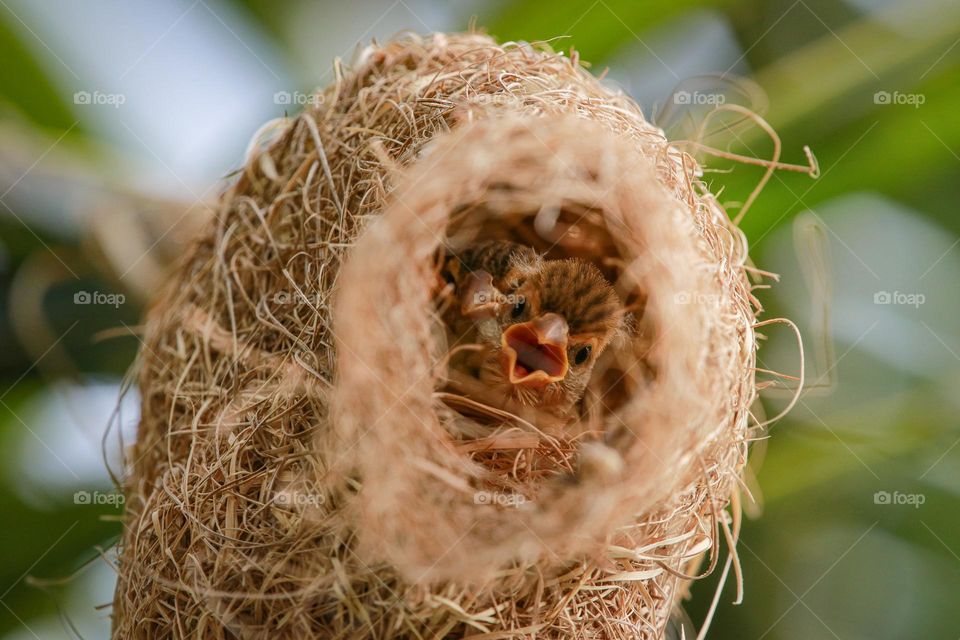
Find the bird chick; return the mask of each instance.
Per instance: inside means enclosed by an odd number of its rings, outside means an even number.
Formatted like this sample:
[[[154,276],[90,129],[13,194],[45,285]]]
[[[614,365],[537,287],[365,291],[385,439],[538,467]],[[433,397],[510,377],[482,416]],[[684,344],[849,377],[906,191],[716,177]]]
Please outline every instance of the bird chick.
[[[447,322],[456,336],[469,338],[484,348],[464,365],[475,370],[476,377],[500,397],[558,415],[566,415],[582,397],[597,359],[623,328],[625,310],[613,288],[594,265],[578,259],[547,260],[526,246],[504,241],[484,241],[447,258],[444,275],[454,286],[460,309]]]

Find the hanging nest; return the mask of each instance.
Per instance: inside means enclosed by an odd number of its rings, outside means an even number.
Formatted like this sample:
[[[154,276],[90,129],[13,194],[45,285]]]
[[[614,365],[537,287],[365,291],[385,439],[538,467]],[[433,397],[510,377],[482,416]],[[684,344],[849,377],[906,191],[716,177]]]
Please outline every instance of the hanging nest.
[[[222,197],[213,220],[149,310],[138,372],[143,412],[126,479],[127,509],[114,607],[115,638],[660,638],[689,580],[714,569],[724,537],[732,555],[739,523],[739,481],[747,456],[748,408],[754,399],[755,304],[745,275],[746,241],[703,185],[694,160],[671,146],[630,99],[603,86],[572,58],[528,45],[498,45],[485,35],[434,35],[369,47],[297,117],[272,123],[257,135],[245,166]],[[552,257],[574,256],[594,262],[616,287],[633,318],[627,337],[603,354],[576,415],[566,422],[485,402],[477,383],[452,373],[437,306],[439,249],[487,238],[512,238]]]

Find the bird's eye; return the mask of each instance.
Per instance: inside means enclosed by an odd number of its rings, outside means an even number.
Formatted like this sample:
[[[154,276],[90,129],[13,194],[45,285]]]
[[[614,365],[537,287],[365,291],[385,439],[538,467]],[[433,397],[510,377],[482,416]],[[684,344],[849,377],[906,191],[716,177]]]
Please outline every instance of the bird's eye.
[[[511,310],[511,317],[515,319],[521,316],[525,309],[525,300],[521,298],[516,302]]]
[[[576,353],[574,357],[574,363],[577,365],[583,364],[588,358],[591,352],[591,346],[587,345],[580,348]]]

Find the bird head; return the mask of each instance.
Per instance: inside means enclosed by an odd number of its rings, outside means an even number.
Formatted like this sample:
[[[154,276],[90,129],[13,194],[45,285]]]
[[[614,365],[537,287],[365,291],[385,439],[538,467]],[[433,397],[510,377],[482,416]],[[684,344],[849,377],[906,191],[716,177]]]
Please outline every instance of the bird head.
[[[553,260],[538,259],[513,269],[507,283],[509,292],[505,293],[497,314],[498,333],[492,355],[480,374],[491,382],[498,382],[509,396],[523,404],[548,408],[568,408],[582,396],[597,358],[622,328],[624,320],[624,308],[613,288],[594,265],[577,259]]]

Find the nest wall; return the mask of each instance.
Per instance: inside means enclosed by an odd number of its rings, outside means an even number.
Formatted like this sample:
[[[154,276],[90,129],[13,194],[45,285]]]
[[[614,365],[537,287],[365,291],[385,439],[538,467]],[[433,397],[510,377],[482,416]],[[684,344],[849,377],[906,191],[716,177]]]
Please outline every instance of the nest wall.
[[[606,88],[570,57],[526,45],[498,45],[485,35],[432,35],[367,47],[301,115],[266,126],[252,144],[248,162],[223,195],[214,219],[149,309],[139,370],[143,412],[126,479],[127,507],[114,608],[115,638],[197,637],[386,638],[482,637],[659,638],[688,580],[715,565],[723,532],[734,541],[737,515],[726,512],[745,463],[748,408],[754,398],[755,304],[744,272],[746,242],[699,180],[696,162],[670,145],[630,99]],[[603,356],[574,425],[556,425],[505,412],[481,424],[460,408],[469,405],[445,366],[447,349],[435,307],[437,249],[488,236],[529,243],[552,257],[578,256],[600,265],[636,318],[627,338]],[[512,495],[511,504],[487,504],[476,496]]]

